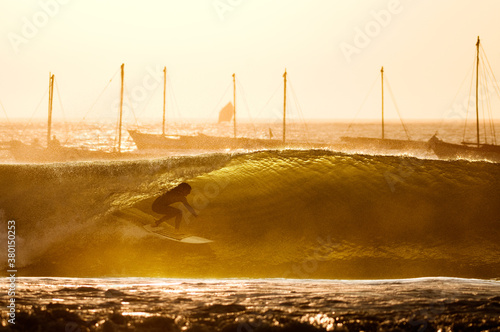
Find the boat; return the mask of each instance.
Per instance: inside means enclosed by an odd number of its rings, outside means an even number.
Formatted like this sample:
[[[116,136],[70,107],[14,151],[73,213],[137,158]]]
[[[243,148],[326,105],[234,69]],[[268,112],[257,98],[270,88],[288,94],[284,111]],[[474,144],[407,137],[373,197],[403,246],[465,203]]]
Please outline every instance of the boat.
[[[492,144],[480,144],[474,143],[474,146],[464,142],[463,145],[445,142],[438,138],[437,135],[433,135],[429,141],[431,148],[440,159],[460,159],[483,160],[487,160],[495,162],[500,162],[500,146]]]
[[[390,139],[385,137],[384,103],[384,67],[381,67],[381,115],[382,115],[381,122],[381,138],[367,137],[352,137],[344,136],[340,137],[341,142],[351,149],[373,149],[378,151],[395,150],[401,151],[418,150],[428,150],[429,148],[428,142],[422,141],[411,140],[408,134],[406,127],[403,122],[403,127],[407,135],[408,139]]]
[[[480,39],[478,35],[476,46],[476,57],[475,61],[476,75],[476,88],[475,92],[476,96],[475,106],[476,110],[476,142],[466,142],[464,141],[460,144],[449,143],[442,140],[436,134],[431,137],[429,141],[429,145],[436,155],[441,159],[462,159],[483,160],[487,160],[495,162],[500,162],[500,146],[495,144],[486,143],[486,133],[484,137],[485,142],[481,144],[479,120],[479,83],[480,49]]]
[[[49,74],[49,89],[48,112],[47,137],[46,146],[41,145],[37,138],[30,144],[26,144],[18,140],[13,140],[9,142],[9,151],[16,161],[23,162],[42,162],[40,163],[53,162],[82,161],[127,158],[133,156],[128,153],[121,153],[121,136],[123,101],[123,93],[124,63],[121,66],[121,96],[118,146],[114,151],[110,152],[98,150],[97,151],[74,147],[67,147],[62,145],[56,137],[52,135],[51,131],[52,127],[52,108],[54,92],[54,86],[55,74]]]
[[[143,133],[138,130],[128,130],[129,133],[139,150],[215,150],[238,149],[277,149],[287,147],[298,146],[309,147],[313,144],[290,142],[286,142],[286,96],[287,72],[283,73],[284,83],[283,127],[283,135],[282,140],[270,138],[250,138],[237,136],[236,107],[236,77],[234,73],[232,74],[233,82],[233,103],[228,103],[219,113],[219,122],[233,120],[233,137],[212,136],[199,133],[195,135],[172,135],[166,134],[165,125],[166,75],[166,66],[163,71],[164,75],[163,108],[163,115],[162,134]]]

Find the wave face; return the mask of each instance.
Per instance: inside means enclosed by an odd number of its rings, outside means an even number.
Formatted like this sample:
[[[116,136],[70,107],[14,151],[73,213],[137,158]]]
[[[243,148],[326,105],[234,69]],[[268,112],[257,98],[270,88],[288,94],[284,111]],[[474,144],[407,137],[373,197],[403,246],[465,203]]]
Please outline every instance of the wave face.
[[[485,278],[498,277],[500,273],[500,165],[482,162],[424,160],[398,156],[351,155],[320,150],[300,151],[286,150],[238,154],[219,154],[148,161],[38,165],[0,165],[0,206],[4,211],[4,220],[15,219],[17,235],[17,264],[21,275],[73,276],[232,277],[340,278],[400,278],[436,275]],[[213,240],[210,244],[196,245],[173,242],[153,236],[136,223],[117,219],[112,212],[147,203],[163,191],[176,185],[185,180],[194,188],[188,199],[199,212],[199,218],[185,218],[181,226],[187,232]]]

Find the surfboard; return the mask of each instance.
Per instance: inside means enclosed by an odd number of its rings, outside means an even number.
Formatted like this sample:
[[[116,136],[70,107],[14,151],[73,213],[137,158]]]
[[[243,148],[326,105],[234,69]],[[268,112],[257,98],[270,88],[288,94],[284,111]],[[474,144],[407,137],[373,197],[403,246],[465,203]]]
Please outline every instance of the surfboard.
[[[173,227],[169,225],[161,225],[156,227],[151,224],[143,226],[146,230],[154,234],[174,241],[186,243],[197,244],[209,243],[213,241],[200,237],[184,233],[178,231]]]
[[[142,224],[144,229],[154,235],[168,240],[185,243],[196,244],[203,244],[212,242],[214,241],[208,239],[187,233],[178,231],[172,226],[166,223],[163,223],[156,227],[154,225],[157,219],[162,216],[153,212],[149,213],[135,207],[132,207],[113,212],[114,216],[124,220]]]

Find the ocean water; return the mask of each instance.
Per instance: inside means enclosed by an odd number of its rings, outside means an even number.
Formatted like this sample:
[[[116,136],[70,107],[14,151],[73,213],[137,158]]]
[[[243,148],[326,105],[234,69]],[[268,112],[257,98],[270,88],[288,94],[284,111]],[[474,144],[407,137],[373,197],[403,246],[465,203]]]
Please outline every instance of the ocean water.
[[[366,280],[360,281],[338,280],[250,279],[169,279],[147,278],[19,278],[18,291],[21,295],[17,303],[19,310],[16,324],[3,329],[7,331],[243,331],[499,331],[500,307],[500,281],[488,280],[444,278],[431,278],[388,280]]]
[[[170,152],[158,157],[131,161],[74,162],[50,164],[17,164],[5,150],[0,168],[0,248],[7,248],[7,227],[9,219],[16,222],[16,325],[8,324],[8,279],[2,279],[2,331],[307,331],[326,330],[349,331],[499,331],[500,317],[500,164],[481,161],[440,161],[430,153],[362,153],[321,150]],[[183,181],[190,183],[194,190],[187,199],[199,213],[199,218],[190,218],[186,213],[181,226],[184,231],[213,240],[209,244],[191,245],[159,238],[144,230],[142,224],[117,218],[115,212],[146,201]],[[90,127],[77,127],[69,137],[58,136],[65,145],[95,147],[99,141],[104,149],[114,139],[112,127],[98,126],[92,136],[85,137]],[[320,124],[310,127],[310,141],[334,142],[346,132],[347,124]],[[24,132],[25,141],[44,137],[44,126],[24,128],[4,125],[1,130],[3,142]],[[422,123],[412,127],[415,139],[424,139],[433,135],[438,124]],[[462,139],[451,126],[439,133],[443,139],[458,142]],[[371,137],[379,129],[375,124],[364,124],[364,134]],[[1,268],[7,272],[7,249],[0,251]],[[133,142],[126,140],[129,150],[134,150]],[[192,133],[198,130],[194,125],[185,132]],[[291,136],[301,140],[298,129]],[[260,127],[262,136],[268,128]]]

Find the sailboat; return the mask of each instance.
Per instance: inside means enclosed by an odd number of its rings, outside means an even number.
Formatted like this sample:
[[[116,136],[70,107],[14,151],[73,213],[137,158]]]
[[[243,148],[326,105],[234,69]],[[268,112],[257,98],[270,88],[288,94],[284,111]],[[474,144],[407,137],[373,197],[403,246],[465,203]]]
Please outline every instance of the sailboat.
[[[199,133],[196,135],[167,135],[165,131],[165,112],[166,90],[166,66],[164,72],[163,111],[163,123],[162,134],[156,134],[142,133],[137,130],[128,130],[138,149],[142,149],[197,150],[247,149],[259,149],[280,148],[292,145],[286,142],[286,90],[287,74],[285,69],[284,78],[284,98],[283,121],[283,136],[282,140],[270,138],[266,139],[239,137],[237,136],[236,107],[236,77],[234,73],[232,74],[233,82],[233,104],[229,103],[223,107],[219,113],[219,122],[233,120],[233,137],[229,137],[211,136]]]
[[[437,156],[442,159],[458,159],[462,158],[480,160],[488,160],[496,162],[500,162],[500,146],[495,144],[481,143],[480,137],[479,114],[479,79],[480,49],[480,39],[478,35],[476,46],[476,99],[475,103],[476,109],[476,142],[462,142],[462,144],[454,144],[445,142],[438,138],[436,133],[429,141],[430,146]]]
[[[381,114],[381,138],[363,137],[347,137],[345,136],[340,138],[341,142],[345,143],[348,148],[362,149],[367,148],[372,149],[376,149],[377,151],[394,150],[406,151],[411,150],[425,150],[429,149],[428,142],[411,140],[408,135],[408,140],[398,139],[389,139],[385,137],[384,101],[384,67],[381,67]],[[406,132],[406,128],[403,123],[404,128]]]
[[[49,89],[48,112],[47,137],[46,146],[42,146],[36,139],[29,145],[17,140],[10,141],[10,152],[17,161],[24,162],[55,162],[78,161],[109,159],[114,159],[128,156],[128,154],[121,153],[121,137],[123,98],[124,63],[121,66],[121,94],[120,115],[118,139],[118,145],[117,150],[112,152],[88,150],[83,148],[67,147],[63,146],[55,136],[52,136],[52,110],[54,91],[54,84],[55,76],[52,74],[49,75]]]

